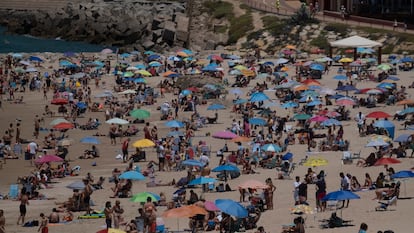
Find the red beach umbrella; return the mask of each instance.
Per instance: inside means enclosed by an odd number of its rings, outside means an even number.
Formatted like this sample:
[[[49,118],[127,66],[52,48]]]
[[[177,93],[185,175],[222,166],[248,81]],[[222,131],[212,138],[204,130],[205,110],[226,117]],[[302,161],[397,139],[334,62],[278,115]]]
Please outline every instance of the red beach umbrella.
[[[68,104],[68,100],[63,98],[55,98],[57,99],[53,99],[51,102],[51,104],[58,105],[63,105]]]
[[[42,156],[42,157],[35,160],[35,163],[40,164],[52,162],[62,162],[63,160],[63,159],[55,155],[46,155]]]
[[[393,164],[401,163],[401,161],[393,158],[384,157],[379,159],[378,159],[374,165],[375,166],[379,166]]]
[[[366,118],[388,118],[392,116],[390,115],[389,114],[382,111],[375,111],[373,112],[372,112],[367,115],[366,114]]]
[[[63,122],[58,124],[52,127],[55,129],[60,130],[72,129],[74,128],[74,124],[65,122]]]

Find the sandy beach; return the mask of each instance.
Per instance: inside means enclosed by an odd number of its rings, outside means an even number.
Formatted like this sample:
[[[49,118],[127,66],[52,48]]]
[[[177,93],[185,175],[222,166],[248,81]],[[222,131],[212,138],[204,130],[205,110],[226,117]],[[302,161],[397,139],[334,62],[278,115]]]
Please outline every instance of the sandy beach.
[[[129,198],[109,198],[114,193],[109,189],[115,185],[108,182],[114,168],[124,171],[128,165],[115,157],[121,152],[122,143],[118,137],[116,145],[111,145],[109,136],[98,137],[101,143],[97,145],[101,157],[93,159],[77,159],[90,145],[80,143],[80,139],[97,133],[107,135],[111,125],[105,123],[105,111],[97,112],[88,111],[76,120],[80,124],[85,124],[89,118],[97,118],[102,123],[97,130],[71,129],[66,133],[73,143],[68,148],[71,168],[78,165],[81,167],[79,175],[53,179],[49,188],[38,190],[50,200],[29,200],[26,221],[37,219],[42,212],[48,216],[57,205],[54,203],[66,201],[72,194],[72,190],[64,187],[73,182],[82,180],[89,171],[97,179],[101,176],[105,177],[104,189],[94,191],[92,195],[95,210],[103,210],[106,201],[119,200],[125,211],[123,215],[127,222],[136,217],[141,204],[130,202]],[[379,172],[386,172],[383,166],[357,167],[355,159],[352,164],[342,164],[343,151],[318,151],[317,147],[307,154],[307,146],[296,141],[295,145],[289,145],[286,152],[293,153],[293,162],[297,164],[289,179],[280,180],[275,169],[256,168],[257,174],[242,175],[235,179],[231,179],[227,182],[234,191],[228,192],[203,192],[199,186],[193,189],[199,195],[203,194],[206,200],[213,202],[217,199],[228,198],[239,201],[238,185],[249,179],[257,180],[263,182],[270,177],[277,189],[274,194],[274,209],[264,211],[257,225],[263,227],[267,233],[281,232],[283,225],[291,224],[297,215],[290,213],[294,205],[293,192],[294,176],[301,176],[301,181],[309,168],[298,163],[307,156],[324,158],[328,161],[328,165],[312,168],[318,172],[324,170],[326,175],[327,193],[340,189],[340,172],[349,173],[358,178],[359,182],[363,184],[365,173],[369,173],[374,182]],[[357,232],[362,221],[368,224],[368,233],[391,229],[395,232],[410,232],[414,192],[413,180],[406,179],[402,181],[400,196],[396,206],[390,206],[387,211],[374,211],[379,204],[374,198],[375,190],[355,192],[361,199],[350,201],[349,207],[338,211],[338,215],[347,220],[352,220],[352,226],[329,229],[320,229],[321,220],[328,219],[334,210],[304,215],[306,233],[321,232]],[[52,128],[49,124],[53,119],[60,117],[57,111],[58,106],[50,104],[53,98],[53,92],[49,91],[45,100],[42,90],[30,92],[27,88],[26,92],[15,92],[16,99],[23,95],[23,103],[15,103],[7,100],[9,94],[2,95],[2,102],[0,128],[2,136],[11,123],[21,125],[21,138],[41,144],[47,132],[41,131],[38,140],[33,137],[35,115],[42,117],[41,128]],[[214,117],[214,111],[208,111],[207,107],[213,103],[223,103],[227,108],[218,112],[218,123],[208,124],[194,132],[193,145],[202,139],[211,148],[210,169],[218,166],[220,158],[216,156],[216,152],[223,147],[226,141],[206,136],[231,127],[233,119],[242,120],[242,115],[232,112],[234,95],[229,93],[222,100],[208,99],[207,104],[196,106],[200,115]],[[356,153],[361,151],[361,157],[366,158],[371,152],[375,152],[374,148],[365,146],[368,142],[369,136],[360,138],[355,117],[359,111],[366,115],[374,111],[383,111],[391,115],[403,109],[403,105],[387,105],[380,103],[374,108],[360,108],[345,107],[350,113],[351,120],[341,121],[344,129],[344,139],[350,142],[349,151]],[[35,169],[22,155],[17,159],[8,159],[0,171],[0,194],[7,195],[11,184],[16,184],[18,176],[27,176]],[[87,232],[92,233],[105,229],[105,219],[75,219],[86,212],[74,212],[75,220],[69,223],[52,225],[48,227],[51,233]],[[5,213],[7,233],[22,232],[34,232],[37,227],[24,227],[16,225],[19,214],[19,200],[0,200],[0,207]],[[150,123],[150,127],[157,126],[159,138],[163,137],[171,130],[160,119],[161,113],[157,108],[163,103],[178,98],[172,93],[165,93],[164,97],[157,97],[155,105],[146,105],[141,108],[151,112],[151,117],[145,120]],[[106,90],[114,91],[115,77],[112,73],[116,60],[114,55],[110,55],[111,63],[111,74],[102,75],[99,87],[96,87],[93,81],[88,82],[93,96],[102,93]],[[146,188],[149,177],[144,181],[133,181],[132,194],[147,191],[156,193],[165,192],[168,201],[172,200],[173,193],[178,187],[166,186]],[[33,54],[46,60],[37,68],[41,75],[59,68],[59,60],[63,54]],[[186,176],[187,171],[156,171],[155,179],[163,183]],[[337,73],[339,66],[332,66],[328,74],[324,74],[319,81],[321,85],[335,90],[338,80],[332,79]],[[165,226],[172,230],[188,228],[188,218],[164,218]],[[397,86],[409,86],[414,80],[414,71],[400,71],[394,76],[398,77]],[[410,170],[414,165],[414,159],[408,158],[399,158],[401,163],[391,165],[395,171]],[[147,162],[142,161],[134,164],[144,169],[149,160],[157,161],[156,149],[147,147],[146,152]],[[404,130],[403,121],[392,120],[392,116],[389,120],[395,124],[395,138],[402,134],[411,134],[411,130]],[[258,83],[263,83],[266,78],[256,78],[251,81],[248,87],[239,87],[244,93],[239,97],[248,99],[247,93]],[[308,202],[311,209],[315,209],[315,184],[308,184]],[[140,131],[131,137],[130,150],[134,150],[132,143],[144,137],[143,128],[145,124],[135,124]],[[147,77],[147,85],[154,87],[164,79],[161,71],[159,76]],[[365,81],[353,81],[358,89],[374,87],[380,83]],[[270,109],[277,111],[276,115],[284,117],[293,115],[291,110],[277,106]],[[224,72],[231,85],[235,77],[228,74],[229,70],[226,59],[223,63]],[[179,111],[177,120],[190,119],[192,112]],[[287,67],[288,79],[295,76],[295,66],[289,63]],[[53,117],[43,115],[45,105],[49,105],[51,110],[57,114]],[[274,102],[280,103],[273,91],[264,91]],[[237,151],[237,145],[231,141],[227,142],[230,151]],[[407,98],[412,100],[414,89],[406,88]],[[86,55],[105,59],[107,55],[97,53]],[[161,217],[166,207],[158,207],[157,216]],[[124,60],[132,66],[142,62],[133,62],[130,57]],[[313,130],[318,134],[327,132],[327,128]],[[275,62],[278,58],[264,58],[261,60]],[[103,102],[103,98],[92,98],[92,102]],[[128,100],[118,95],[114,93],[122,103]],[[209,54],[200,54],[196,57],[206,59]],[[286,122],[296,128],[297,121]],[[338,106],[334,105],[326,106],[331,111]],[[373,72],[376,76],[380,72],[375,68]],[[361,93],[357,98],[369,96]],[[227,85],[226,89],[230,91],[233,87]],[[275,86],[268,82],[268,88]],[[282,143],[286,136],[285,132],[282,137]],[[211,176],[215,178],[216,173],[212,172]],[[367,123],[375,119],[368,118]],[[383,61],[388,60],[385,54]],[[412,154],[409,148],[407,155]],[[255,116],[260,117],[257,110]],[[25,59],[31,55],[24,55]],[[322,139],[314,139],[318,142]]]

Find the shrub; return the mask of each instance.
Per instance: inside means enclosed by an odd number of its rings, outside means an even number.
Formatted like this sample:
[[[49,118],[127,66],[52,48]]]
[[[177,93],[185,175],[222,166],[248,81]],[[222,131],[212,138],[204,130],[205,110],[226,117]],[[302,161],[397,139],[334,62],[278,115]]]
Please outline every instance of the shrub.
[[[232,44],[237,42],[237,40],[246,35],[247,32],[253,30],[254,28],[252,24],[253,20],[252,16],[249,12],[245,14],[235,18],[230,21],[229,35],[228,44]]]

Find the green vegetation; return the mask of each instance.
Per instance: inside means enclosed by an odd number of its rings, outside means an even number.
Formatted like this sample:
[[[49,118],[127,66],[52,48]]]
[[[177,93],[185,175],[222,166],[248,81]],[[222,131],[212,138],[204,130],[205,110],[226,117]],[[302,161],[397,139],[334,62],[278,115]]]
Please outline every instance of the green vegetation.
[[[393,53],[394,45],[388,45],[384,47],[383,46],[382,53],[385,54],[391,54]]]
[[[348,26],[344,24],[336,23],[330,23],[326,25],[324,29],[326,31],[331,31],[335,33],[338,33],[342,35],[346,34],[347,30],[348,30]]]
[[[274,16],[264,16],[261,18],[264,26],[264,30],[269,32],[272,36],[278,36],[284,33],[285,33],[285,27],[286,23],[284,20],[280,20],[278,17]]]
[[[313,17],[311,15],[307,9],[303,4],[291,17],[288,21],[289,24],[292,25],[305,25],[315,23],[319,23],[319,21]]]
[[[323,49],[327,51],[329,50],[329,43],[325,36],[326,35],[320,34],[317,38],[313,39],[310,43],[310,45],[314,46],[318,48]]]
[[[230,21],[231,24],[229,30],[229,37],[228,42],[229,44],[236,43],[241,37],[245,36],[247,32],[253,30],[254,28],[252,24],[253,20],[252,16],[250,12],[235,18]]]
[[[220,19],[224,18],[230,21],[230,20],[234,18],[233,7],[232,3],[221,1],[215,1],[210,0],[203,2],[204,10],[210,14],[213,18]]]

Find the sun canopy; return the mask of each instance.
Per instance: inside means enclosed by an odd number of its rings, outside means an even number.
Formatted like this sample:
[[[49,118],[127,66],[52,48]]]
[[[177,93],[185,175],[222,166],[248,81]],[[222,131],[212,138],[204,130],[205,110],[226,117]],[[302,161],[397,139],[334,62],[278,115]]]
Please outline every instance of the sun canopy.
[[[363,37],[357,36],[352,36],[350,37],[332,42],[330,42],[330,45],[333,47],[348,48],[352,47],[353,48],[362,47],[366,48],[379,47],[383,46],[383,44],[379,42],[368,39]]]

